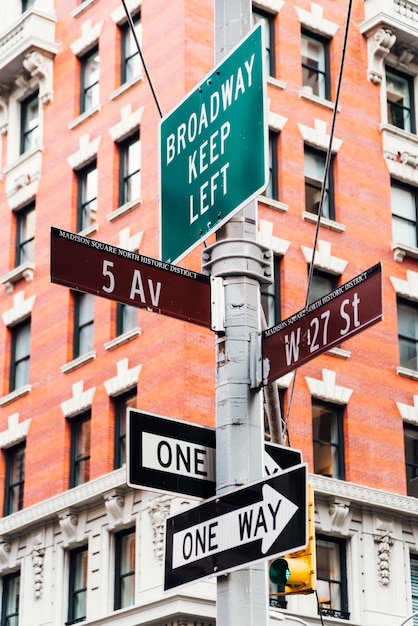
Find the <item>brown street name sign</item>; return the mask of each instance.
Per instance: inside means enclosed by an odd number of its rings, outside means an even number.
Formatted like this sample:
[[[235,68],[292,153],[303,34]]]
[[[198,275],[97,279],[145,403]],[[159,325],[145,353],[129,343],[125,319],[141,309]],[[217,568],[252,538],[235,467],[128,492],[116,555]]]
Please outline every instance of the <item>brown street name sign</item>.
[[[80,235],[52,227],[51,232],[51,278],[52,282],[136,307],[145,309],[209,328],[211,327],[211,298],[209,277],[186,269]]]
[[[265,377],[270,382],[297,368],[308,361],[351,337],[382,319],[382,300],[381,265],[377,264],[282,322],[262,333],[263,364],[267,373]]]

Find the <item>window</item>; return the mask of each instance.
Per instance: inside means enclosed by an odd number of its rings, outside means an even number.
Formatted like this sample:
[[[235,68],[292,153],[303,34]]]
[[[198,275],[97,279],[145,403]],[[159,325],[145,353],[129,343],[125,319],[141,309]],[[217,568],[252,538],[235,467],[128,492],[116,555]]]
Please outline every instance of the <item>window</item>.
[[[321,191],[324,178],[326,155],[322,152],[305,146],[304,172],[305,178],[305,201],[306,211],[310,213],[318,214]],[[322,209],[322,216],[332,220],[334,219],[333,190],[333,177],[332,173],[333,165],[332,160],[328,178],[326,183]]]
[[[322,271],[320,270],[314,269],[312,276],[312,280],[309,292],[309,304],[318,300],[324,296],[328,294],[338,287],[338,277]]]
[[[100,58],[97,46],[80,59],[81,76],[80,95],[80,113],[84,113],[99,104],[99,83],[100,71],[99,62]]]
[[[35,225],[35,205],[32,204],[20,210],[16,214],[16,250],[15,267],[16,267],[27,262],[32,262],[34,259],[34,247]]]
[[[141,73],[141,62],[139,53],[137,48],[136,43],[128,22],[126,22],[121,28],[121,83],[123,84],[140,75]],[[135,31],[139,43],[141,43],[141,26],[140,15],[138,14],[132,18],[133,20]]]
[[[22,0],[22,13],[23,13],[33,7],[35,3],[35,0]]]
[[[275,61],[274,54],[275,50],[274,43],[275,40],[274,35],[274,29],[275,15],[261,9],[253,7],[252,11],[254,26],[261,22],[263,26],[266,55],[266,71],[271,76],[275,76]]]
[[[15,512],[23,509],[24,486],[25,470],[25,443],[23,442],[5,450],[6,472],[5,483],[4,506],[4,516],[9,515]]]
[[[333,538],[328,538],[318,536],[316,542],[317,576],[317,586],[318,602],[322,615],[336,618],[349,619],[348,606],[348,597],[346,583],[347,578],[346,563],[346,545],[344,541]]]
[[[391,188],[392,229],[393,242],[412,247],[418,247],[418,227],[417,223],[418,207],[418,198],[417,189],[392,181]]]
[[[413,100],[413,79],[409,76],[396,71],[393,69],[386,68],[386,84],[387,106],[387,115],[388,123],[393,125],[408,132],[415,133],[414,101]]]
[[[418,497],[418,427],[411,424],[404,424],[404,439],[405,461],[406,469],[407,493],[409,496]]]
[[[411,587],[412,613],[418,612],[418,555],[414,554],[410,554],[410,565]],[[414,626],[418,626],[418,616],[416,616],[412,622]]]
[[[131,306],[121,303],[117,303],[116,310],[116,335],[119,336],[130,331],[138,326],[138,311],[136,307]]]
[[[29,383],[30,344],[30,317],[22,322],[11,327],[11,353],[10,370],[9,393]]]
[[[113,398],[115,421],[115,444],[114,467],[116,469],[123,466],[126,461],[126,414],[128,408],[136,408],[137,389],[136,387],[128,392],[115,397]]]
[[[418,370],[418,307],[411,302],[404,300],[398,299],[397,309],[398,315],[398,334],[400,357],[400,365],[411,370]]]
[[[78,416],[70,419],[71,431],[70,473],[70,488],[71,488],[89,481],[90,477],[90,444],[91,422],[91,413],[88,411]]]
[[[281,317],[280,279],[281,274],[280,273],[281,257],[274,255],[273,262],[273,284],[262,285],[261,290],[261,303],[266,320],[267,328],[270,328],[280,321]]]
[[[21,136],[20,155],[36,147],[39,141],[39,103],[38,92],[35,92],[21,102]]]
[[[1,621],[1,626],[18,626],[19,620],[20,590],[20,572],[14,572],[14,573],[6,575],[2,577],[2,598]]]
[[[141,146],[138,132],[119,144],[120,164],[120,185],[119,202],[120,206],[140,197],[140,188],[141,178],[140,173],[141,153],[140,148]]]
[[[89,352],[93,349],[94,312],[94,295],[76,292],[74,294],[74,338],[73,353],[74,359]]]
[[[131,528],[120,532],[115,535],[115,579],[114,608],[115,610],[133,605],[135,601],[135,528]]]
[[[328,48],[328,42],[306,32],[302,32],[302,83],[304,91],[324,99],[330,100],[330,86]]]
[[[70,551],[69,556],[69,585],[68,608],[68,619],[66,626],[86,620],[87,573],[87,567],[88,557],[87,546],[83,546]]]
[[[98,185],[98,174],[96,160],[90,164],[77,172],[77,232],[84,230],[96,222]]]
[[[269,129],[269,177],[267,186],[264,192],[264,195],[269,198],[276,200],[278,200],[278,158],[277,154],[278,144],[278,133]]]
[[[339,479],[345,479],[344,463],[343,430],[343,407],[318,401],[315,398],[312,403],[313,433],[314,472],[322,475]]]

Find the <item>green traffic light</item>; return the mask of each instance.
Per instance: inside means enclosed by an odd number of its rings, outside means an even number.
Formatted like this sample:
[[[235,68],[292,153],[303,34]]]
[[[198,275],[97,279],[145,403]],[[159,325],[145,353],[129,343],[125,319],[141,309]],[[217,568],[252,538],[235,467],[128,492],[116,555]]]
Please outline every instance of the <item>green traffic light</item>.
[[[290,575],[290,571],[288,565],[287,560],[283,558],[277,559],[271,562],[269,570],[269,577],[271,582],[276,585],[282,587],[286,586],[288,580]]]

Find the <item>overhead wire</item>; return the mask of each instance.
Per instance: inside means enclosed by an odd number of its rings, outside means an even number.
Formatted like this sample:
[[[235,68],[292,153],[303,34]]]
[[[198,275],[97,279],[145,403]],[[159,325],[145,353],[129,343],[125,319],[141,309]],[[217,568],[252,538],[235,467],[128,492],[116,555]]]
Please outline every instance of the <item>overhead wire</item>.
[[[139,42],[132,17],[130,13],[126,4],[125,0],[121,0],[123,6],[126,14],[129,26],[137,48],[140,57],[152,94],[157,107],[160,117],[163,118],[163,114],[151,79]]]
[[[349,0],[348,4],[346,24],[345,26],[342,50],[335,97],[329,139],[329,143],[327,148],[324,169],[324,173],[318,209],[318,217],[315,230],[312,257],[310,264],[308,276],[308,281],[304,308],[308,307],[310,290],[312,283],[316,251],[325,195],[330,169],[332,157],[332,149],[340,96],[342,80],[346,56],[349,30],[353,1]],[[283,437],[289,446],[290,442],[288,427],[290,412],[293,400],[295,386],[297,373],[298,369],[295,369],[285,419],[283,420],[284,430]]]

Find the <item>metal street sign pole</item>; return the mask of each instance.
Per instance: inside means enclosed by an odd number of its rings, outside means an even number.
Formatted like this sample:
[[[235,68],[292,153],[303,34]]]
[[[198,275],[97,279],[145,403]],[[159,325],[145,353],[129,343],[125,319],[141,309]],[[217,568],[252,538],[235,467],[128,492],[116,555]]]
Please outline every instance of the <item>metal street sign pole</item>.
[[[222,276],[224,280],[225,322],[225,333],[217,335],[216,348],[217,373],[216,392],[216,473],[217,495],[262,478],[263,474],[263,441],[264,437],[262,395],[261,391],[250,388],[249,379],[250,359],[249,340],[252,333],[260,332],[260,281],[271,269],[271,262],[256,243],[257,213],[256,200],[252,200],[243,210],[226,223],[217,234],[217,242],[202,253],[203,266],[213,275]],[[268,595],[266,562],[260,562],[217,578],[217,626],[229,626],[237,624],[241,626],[268,626]],[[219,62],[240,40],[250,30],[252,23],[252,10],[251,0],[215,0],[215,62]]]

